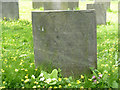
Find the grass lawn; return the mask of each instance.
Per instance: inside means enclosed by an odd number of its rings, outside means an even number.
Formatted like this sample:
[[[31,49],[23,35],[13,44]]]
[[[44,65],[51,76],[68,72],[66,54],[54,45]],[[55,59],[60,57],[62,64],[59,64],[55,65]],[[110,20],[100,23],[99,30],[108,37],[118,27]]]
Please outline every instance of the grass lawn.
[[[2,85],[0,85],[1,89],[2,87],[9,88],[117,88],[118,86],[118,22],[118,17],[117,13],[118,9],[117,6],[117,2],[113,2],[111,3],[111,7],[112,8],[107,11],[107,25],[98,25],[97,28],[97,62],[98,66],[97,70],[93,70],[93,74],[92,74],[88,77],[85,75],[80,75],[80,78],[76,80],[72,79],[72,77],[63,77],[59,74],[57,73],[61,70],[53,70],[53,71],[50,75],[47,73],[39,69],[35,69],[34,60],[33,38],[32,32],[32,28],[31,15],[32,5],[31,1],[20,1],[20,20],[14,21],[0,21],[2,25],[2,70],[1,68],[2,76]],[[80,3],[80,8],[85,9],[85,3]],[[93,3],[91,2],[86,2],[89,3]]]

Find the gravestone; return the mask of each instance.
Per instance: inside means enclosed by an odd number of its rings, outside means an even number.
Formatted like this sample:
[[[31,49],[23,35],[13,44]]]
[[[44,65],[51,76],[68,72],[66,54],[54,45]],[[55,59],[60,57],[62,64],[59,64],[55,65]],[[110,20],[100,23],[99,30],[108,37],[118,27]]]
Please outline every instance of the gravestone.
[[[0,12],[2,18],[6,17],[6,19],[10,19],[8,18],[13,19],[18,19],[19,17],[19,9],[18,0],[8,0],[10,1],[6,0],[1,0],[0,3],[1,7],[0,8],[1,11]]]
[[[106,24],[106,9],[105,9],[103,4],[87,4],[87,9],[95,9],[96,13],[96,17],[97,23],[98,25],[105,24]]]
[[[44,7],[44,10],[67,10],[69,8],[71,10],[73,10],[77,8],[79,4],[79,0],[73,0],[75,1],[69,0],[43,0],[45,1],[41,0],[32,0],[32,4],[34,9],[39,9],[40,7]]]
[[[104,4],[105,9],[108,10],[106,9],[110,8],[110,0],[95,0],[95,4]]]
[[[33,11],[32,14],[33,35],[34,43],[34,44],[35,64],[37,68],[39,66],[42,70],[46,70],[49,71],[50,69],[59,68],[62,70],[62,74],[65,76],[68,76],[73,75],[77,78],[80,74],[91,73],[89,67],[95,67],[96,69],[97,63],[97,46],[96,41],[97,43],[96,36],[96,20],[95,11],[93,10],[83,10],[79,11],[69,10],[70,11],[63,10],[65,11],[59,10],[60,11],[54,10],[55,11],[49,10],[45,10],[47,11]]]

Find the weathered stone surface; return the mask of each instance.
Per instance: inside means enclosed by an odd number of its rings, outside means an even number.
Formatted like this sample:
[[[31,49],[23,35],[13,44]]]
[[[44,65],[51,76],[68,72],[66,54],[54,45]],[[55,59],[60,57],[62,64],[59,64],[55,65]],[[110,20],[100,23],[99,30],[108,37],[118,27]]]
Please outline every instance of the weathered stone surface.
[[[110,0],[95,0],[95,4],[104,4],[104,7],[106,10],[110,8]]]
[[[71,10],[77,9],[75,8],[78,7],[79,3],[79,0],[75,0],[74,2],[71,2],[71,0],[65,0],[67,1],[61,0],[44,0],[46,1],[40,0],[32,0],[33,7],[34,9],[42,7],[44,7],[44,10],[67,10],[69,8]]]
[[[87,4],[87,9],[95,9],[96,13],[96,16],[97,24],[106,24],[106,9],[105,9],[103,4]]]
[[[90,73],[90,71],[89,67],[96,67],[97,65],[97,53],[96,34],[96,20],[95,11],[93,10],[83,10],[79,11],[40,11],[33,11],[32,14],[33,35],[34,41],[35,63],[37,67],[39,66],[44,70],[48,70],[51,68],[60,68],[62,69],[62,73],[64,76],[68,76],[73,75],[76,77],[84,73]]]
[[[19,17],[19,9],[18,0],[9,0],[11,1],[5,0],[1,0],[0,3],[1,7],[0,8],[1,11],[0,12],[2,18],[6,17],[7,19],[11,18],[12,19],[18,19]]]

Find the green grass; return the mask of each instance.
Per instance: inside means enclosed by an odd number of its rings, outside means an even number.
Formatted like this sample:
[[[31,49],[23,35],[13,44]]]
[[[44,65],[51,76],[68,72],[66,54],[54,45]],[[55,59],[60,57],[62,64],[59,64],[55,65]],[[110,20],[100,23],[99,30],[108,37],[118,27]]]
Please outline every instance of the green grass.
[[[42,81],[40,81],[40,78],[44,78],[42,76],[40,77],[41,70],[37,69],[35,69],[34,60],[33,40],[32,29],[31,14],[32,6],[31,2],[22,2],[21,0],[20,5],[20,20],[14,21],[1,21],[2,27],[2,61],[3,63],[1,71],[3,72],[2,74],[3,76],[2,81],[3,83],[1,87],[12,88],[35,88],[40,86],[42,88],[46,88],[50,87],[55,88],[62,88],[60,87],[67,88],[99,88],[117,88],[118,84],[118,61],[117,63],[118,57],[118,26],[117,19],[118,21],[117,14],[117,3],[112,1],[111,10],[108,10],[107,14],[108,16],[107,21],[107,25],[98,25],[97,28],[97,60],[98,65],[97,66],[97,70],[93,70],[93,74],[91,74],[88,78],[86,75],[82,76],[80,76],[80,79],[76,80],[72,79],[72,77],[61,77],[61,75],[56,72],[53,72],[54,74],[50,76],[45,72],[44,71],[44,75],[46,75],[45,80],[48,80],[48,78],[52,77],[56,79],[49,83]],[[97,82],[94,82],[95,79],[92,79],[92,75],[96,77]],[[100,74],[102,74],[102,76],[99,80],[98,78]],[[30,76],[34,75],[35,79]],[[83,6],[81,5],[81,7],[85,7]]]

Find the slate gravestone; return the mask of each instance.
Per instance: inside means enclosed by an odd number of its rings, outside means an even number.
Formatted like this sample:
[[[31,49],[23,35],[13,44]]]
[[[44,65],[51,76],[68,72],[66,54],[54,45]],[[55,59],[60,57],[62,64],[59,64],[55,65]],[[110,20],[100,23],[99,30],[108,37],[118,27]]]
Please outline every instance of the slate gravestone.
[[[2,17],[2,4],[0,0],[0,20]]]
[[[43,0],[45,1],[41,0],[32,0],[32,4],[34,9],[39,9],[40,7],[44,7],[44,10],[68,10],[68,8],[71,10],[73,10],[77,8],[79,4],[79,0],[74,0],[74,2],[70,2],[73,0]]]
[[[98,25],[102,24],[106,24],[106,9],[105,9],[103,4],[87,4],[87,9],[95,9],[96,13],[96,17],[97,23]]]
[[[95,0],[95,4],[104,4],[104,8],[107,10],[109,7],[110,9],[110,0]]]
[[[34,40],[34,44],[35,64],[37,68],[38,66],[43,70],[48,70],[55,68],[61,68],[62,72],[63,75],[66,76],[75,75],[73,76],[77,77],[81,74],[86,73],[91,73],[89,67],[95,67],[96,69],[97,63],[97,46],[96,41],[97,43],[96,36],[96,18],[95,11],[93,10],[70,11],[64,11],[58,10],[60,11],[53,10],[55,11],[49,10],[45,11],[33,11],[32,14],[33,35]]]
[[[12,19],[18,19],[19,17],[19,9],[18,0],[8,0],[10,1],[6,0],[1,0],[0,3],[1,6],[0,9],[1,10],[0,13],[2,16],[1,15],[2,18],[6,17],[7,19],[11,18]]]

